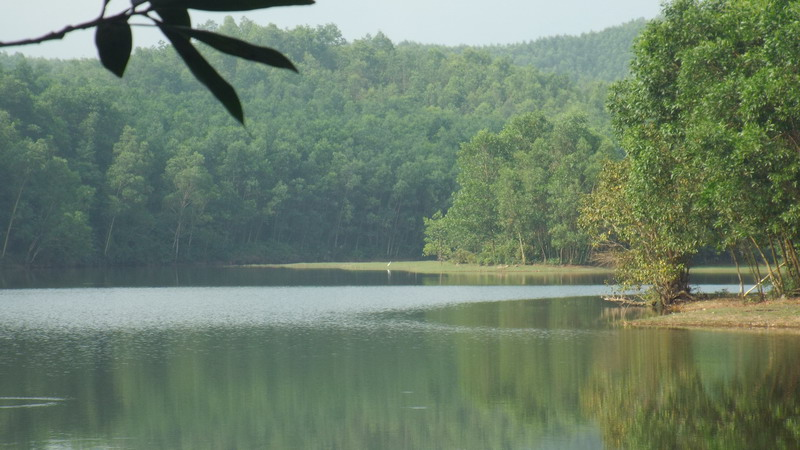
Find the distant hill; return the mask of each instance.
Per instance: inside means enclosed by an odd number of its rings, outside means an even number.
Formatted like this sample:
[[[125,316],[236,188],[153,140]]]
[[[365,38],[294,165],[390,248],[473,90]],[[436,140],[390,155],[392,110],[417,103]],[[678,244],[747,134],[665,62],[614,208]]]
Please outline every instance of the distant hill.
[[[300,27],[290,30],[227,18],[224,23],[207,25],[223,34],[281,50],[296,64],[300,74],[272,69],[202,48],[209,60],[237,90],[247,114],[247,128],[242,128],[191,74],[169,45],[136,50],[122,81],[107,73],[96,60],[44,60],[0,53],[0,254],[3,264],[58,266],[74,264],[115,264],[122,265],[195,262],[273,262],[419,259],[424,243],[424,218],[448,209],[456,184],[457,154],[461,145],[483,130],[499,132],[511,118],[532,112],[553,119],[581,116],[598,132],[610,136],[604,82],[575,82],[568,76],[513,62],[479,47],[452,49],[393,42],[381,33],[347,43],[336,26]]]
[[[540,70],[565,74],[577,81],[613,81],[623,78],[627,73],[633,41],[643,29],[647,21],[643,19],[637,19],[618,26],[611,27],[601,31],[585,33],[578,36],[559,36],[543,38],[523,43],[482,47],[494,56],[499,57],[508,56],[516,65],[531,65]]]

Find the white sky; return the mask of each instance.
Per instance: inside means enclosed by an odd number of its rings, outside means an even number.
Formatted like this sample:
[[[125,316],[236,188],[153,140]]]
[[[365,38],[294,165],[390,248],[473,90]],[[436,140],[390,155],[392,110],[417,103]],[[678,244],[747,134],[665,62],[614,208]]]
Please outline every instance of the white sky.
[[[495,0],[491,1],[453,0],[318,0],[316,5],[273,8],[255,12],[231,13],[237,20],[244,15],[260,24],[274,23],[283,29],[300,25],[318,25],[332,23],[338,26],[348,41],[381,31],[396,43],[404,40],[449,45],[468,44],[472,45],[522,42],[562,34],[576,35],[585,32],[596,31],[640,17],[651,19],[659,13],[662,0]],[[34,37],[94,18],[99,12],[103,0],[0,0],[0,42]],[[0,49],[9,53],[21,52],[30,55],[62,58],[96,57],[92,31],[73,33],[63,40],[38,45]],[[157,44],[161,37],[157,32],[138,27],[134,29],[134,45],[147,47]],[[192,12],[195,24],[210,19],[220,23],[226,14]],[[109,11],[120,11],[130,4],[128,0],[111,0]]]

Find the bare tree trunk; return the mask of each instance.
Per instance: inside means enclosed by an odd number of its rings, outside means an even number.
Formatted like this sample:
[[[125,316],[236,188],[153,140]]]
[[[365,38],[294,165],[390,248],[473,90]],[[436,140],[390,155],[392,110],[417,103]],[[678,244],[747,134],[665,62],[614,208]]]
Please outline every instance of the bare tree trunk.
[[[748,246],[749,250],[746,255],[748,258],[748,263],[751,268],[751,272],[756,276],[757,284],[753,287],[758,287],[759,296],[763,301],[764,295],[762,283],[769,276],[762,278],[759,266],[754,254],[751,246]],[[744,294],[746,296],[752,289]]]
[[[798,276],[800,276],[800,260],[795,249],[794,243],[789,239],[787,237],[786,241],[786,245],[794,263],[795,267],[796,267]]]
[[[800,283],[800,260],[799,262],[795,251],[793,243],[784,235],[783,239],[779,240],[784,257],[784,260],[789,263],[789,274],[793,281],[793,286],[796,291],[799,288],[798,283]]]
[[[757,243],[755,239],[751,235],[751,241],[763,260],[767,267],[768,272],[769,276],[772,281],[773,287],[778,288],[779,294],[783,294],[783,286],[778,284],[780,281],[777,276],[776,276],[768,259]]]
[[[785,237],[777,238],[776,239],[780,248],[780,249],[783,260],[787,265],[788,271],[788,276],[793,279],[797,279],[797,269],[785,244],[786,240]]]
[[[739,296],[744,296],[744,285],[743,280],[740,269],[740,265],[738,260],[735,254],[735,250],[731,247],[729,250],[736,267],[736,270],[739,283]]]
[[[110,246],[110,242],[115,222],[115,220],[116,216],[113,216],[112,219],[107,235],[107,237],[104,249],[104,257],[107,256],[108,250]]]
[[[2,251],[0,254],[0,260],[4,259],[5,255],[6,255],[7,247],[12,228],[19,202],[25,186],[27,179],[25,179],[21,184],[16,197],[14,205],[12,210],[4,240]]]
[[[182,217],[179,217],[176,227],[174,235],[173,245],[174,253],[174,262],[177,262],[179,253],[180,240],[182,231]]]
[[[785,287],[786,285],[784,281],[780,263],[778,261],[777,254],[775,250],[774,241],[772,236],[768,236],[769,243],[770,249],[772,256],[774,264],[775,262],[776,268],[777,276],[780,283],[781,287],[782,294],[785,294]]]

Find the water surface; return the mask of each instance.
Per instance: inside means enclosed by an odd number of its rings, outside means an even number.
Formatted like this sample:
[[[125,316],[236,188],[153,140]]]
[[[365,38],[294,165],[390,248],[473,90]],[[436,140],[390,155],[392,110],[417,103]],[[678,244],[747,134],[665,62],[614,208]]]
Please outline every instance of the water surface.
[[[638,312],[604,302],[598,297],[610,289],[590,279],[557,284],[499,281],[493,286],[470,286],[396,274],[374,274],[360,285],[338,273],[299,282],[285,279],[297,275],[249,273],[226,283],[172,285],[156,280],[151,287],[106,277],[102,284],[126,287],[0,289],[0,448],[345,448],[466,448],[794,448],[800,441],[800,404],[796,398],[800,379],[800,340],[793,335],[626,329],[617,325],[620,318]]]

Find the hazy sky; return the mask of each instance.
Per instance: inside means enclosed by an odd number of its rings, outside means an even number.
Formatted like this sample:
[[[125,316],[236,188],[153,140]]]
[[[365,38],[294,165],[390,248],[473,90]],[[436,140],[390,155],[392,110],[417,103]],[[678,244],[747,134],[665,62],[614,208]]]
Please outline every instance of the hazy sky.
[[[490,1],[450,0],[318,0],[316,5],[274,8],[262,11],[231,14],[237,19],[244,15],[260,24],[274,23],[283,29],[303,25],[336,24],[348,41],[381,31],[395,42],[410,41],[451,45],[474,44],[516,43],[548,36],[596,31],[640,17],[653,18],[659,13],[661,0],[496,0]],[[36,36],[93,18],[99,13],[102,0],[3,0],[4,6],[0,7],[0,42]],[[8,53],[22,52],[29,55],[65,58],[78,57],[95,57],[92,32],[77,32],[63,40],[35,46],[5,48]],[[139,27],[134,29],[134,45],[147,47],[156,44],[161,38],[157,32]],[[192,17],[196,23],[210,19],[220,22],[225,15],[193,12]],[[129,0],[112,0],[109,10],[119,11],[130,5]]]

